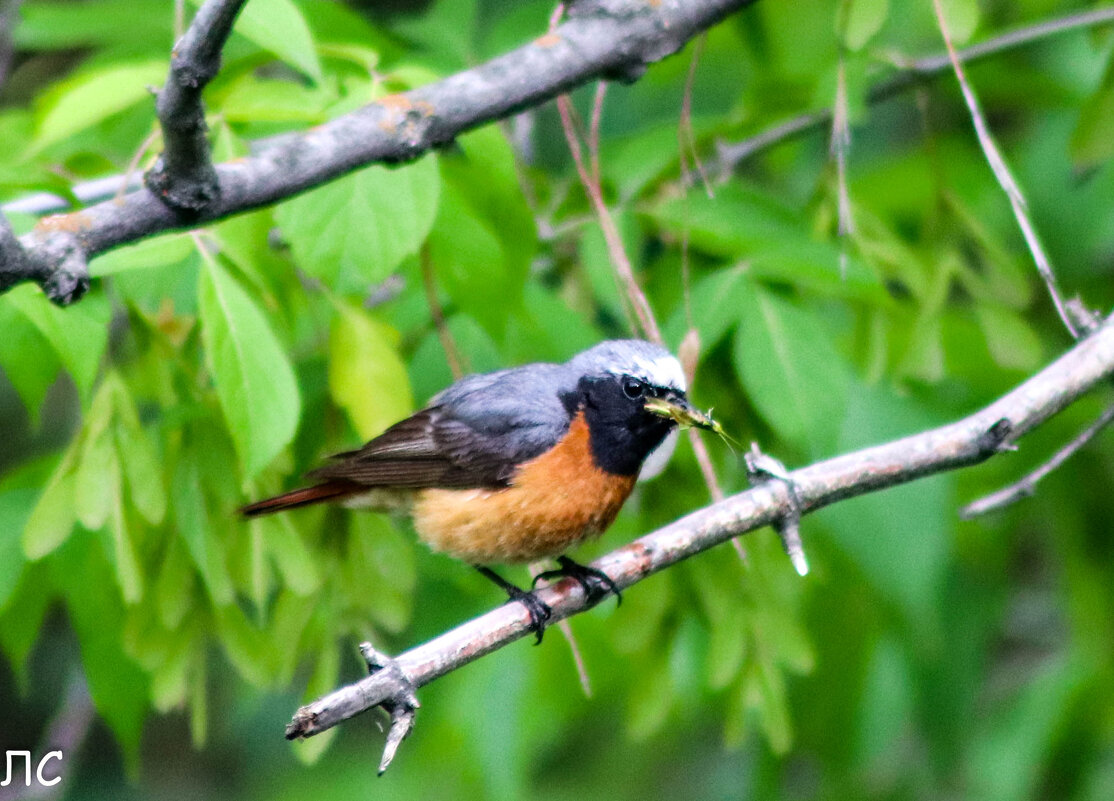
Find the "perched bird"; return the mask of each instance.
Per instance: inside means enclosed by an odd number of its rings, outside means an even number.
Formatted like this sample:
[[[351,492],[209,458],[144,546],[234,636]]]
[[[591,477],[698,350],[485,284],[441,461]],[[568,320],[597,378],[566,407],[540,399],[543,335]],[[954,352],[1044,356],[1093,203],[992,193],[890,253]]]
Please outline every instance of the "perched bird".
[[[330,463],[308,474],[320,483],[248,505],[241,510],[249,517],[326,501],[379,510],[408,509],[418,536],[432,548],[471,564],[527,608],[539,643],[551,610],[539,599],[496,575],[487,565],[556,557],[562,568],[540,574],[538,578],[572,577],[594,601],[617,588],[605,573],[576,563],[563,553],[587,538],[599,535],[610,525],[631,492],[645,460],[683,420],[702,427],[711,422],[688,404],[682,366],[666,349],[641,340],[605,341],[561,364],[540,363],[464,377],[434,397],[428,407],[399,422],[359,449],[334,455]]]

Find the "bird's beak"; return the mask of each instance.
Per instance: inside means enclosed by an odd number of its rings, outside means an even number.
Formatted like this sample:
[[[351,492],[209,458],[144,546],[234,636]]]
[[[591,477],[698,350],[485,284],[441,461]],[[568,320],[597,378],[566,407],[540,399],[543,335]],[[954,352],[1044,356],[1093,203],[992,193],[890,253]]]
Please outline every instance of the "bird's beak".
[[[721,430],[720,426],[708,415],[694,407],[682,394],[670,392],[663,396],[650,398],[645,401],[645,409],[653,414],[672,420],[681,428],[695,427],[711,431],[717,431]]]

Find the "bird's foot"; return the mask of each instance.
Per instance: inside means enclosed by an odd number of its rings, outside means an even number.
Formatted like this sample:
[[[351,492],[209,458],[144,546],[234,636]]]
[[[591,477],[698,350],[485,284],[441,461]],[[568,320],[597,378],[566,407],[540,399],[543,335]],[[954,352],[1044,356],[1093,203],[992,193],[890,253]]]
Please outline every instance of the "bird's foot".
[[[613,580],[601,570],[580,564],[565,555],[557,558],[560,568],[539,573],[534,579],[534,586],[540,580],[550,581],[562,578],[570,578],[577,582],[584,591],[590,604],[596,604],[610,593],[614,594],[617,600],[617,605],[621,604],[622,598],[620,590]]]
[[[539,599],[533,592],[524,590],[506,580],[490,569],[483,566],[475,565],[478,571],[498,586],[507,594],[510,602],[519,602],[527,609],[530,619],[529,630],[535,634],[536,640],[536,645],[542,642],[545,629],[552,614],[550,607]]]

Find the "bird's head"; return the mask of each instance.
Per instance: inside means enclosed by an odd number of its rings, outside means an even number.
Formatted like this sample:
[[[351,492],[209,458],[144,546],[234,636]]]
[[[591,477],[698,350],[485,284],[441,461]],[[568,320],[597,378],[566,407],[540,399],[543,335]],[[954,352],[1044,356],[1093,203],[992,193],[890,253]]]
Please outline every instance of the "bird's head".
[[[589,427],[593,453],[599,468],[626,476],[636,474],[649,454],[678,426],[711,427],[711,421],[691,405],[687,398],[685,378],[678,360],[664,348],[642,340],[615,340],[604,342],[575,356],[566,366],[575,382],[575,390],[564,393],[562,399],[572,415],[582,412]]]

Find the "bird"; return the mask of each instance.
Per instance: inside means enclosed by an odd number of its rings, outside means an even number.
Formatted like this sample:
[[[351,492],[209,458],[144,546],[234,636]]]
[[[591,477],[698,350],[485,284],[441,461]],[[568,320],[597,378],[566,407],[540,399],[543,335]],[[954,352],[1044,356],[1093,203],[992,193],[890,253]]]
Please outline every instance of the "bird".
[[[561,568],[540,573],[533,582],[566,577],[577,581],[593,604],[610,592],[621,602],[619,590],[607,574],[574,561],[565,552],[608,528],[631,493],[645,462],[681,423],[709,428],[712,422],[689,403],[681,364],[665,347],[635,338],[603,341],[562,363],[536,363],[463,377],[433,397],[426,407],[393,425],[358,449],[336,454],[306,476],[317,483],[246,505],[240,511],[248,518],[324,502],[380,511],[408,510],[418,537],[433,549],[470,564],[528,610],[531,628],[539,644],[552,610],[534,595],[502,578],[489,565],[521,563],[554,557]]]

